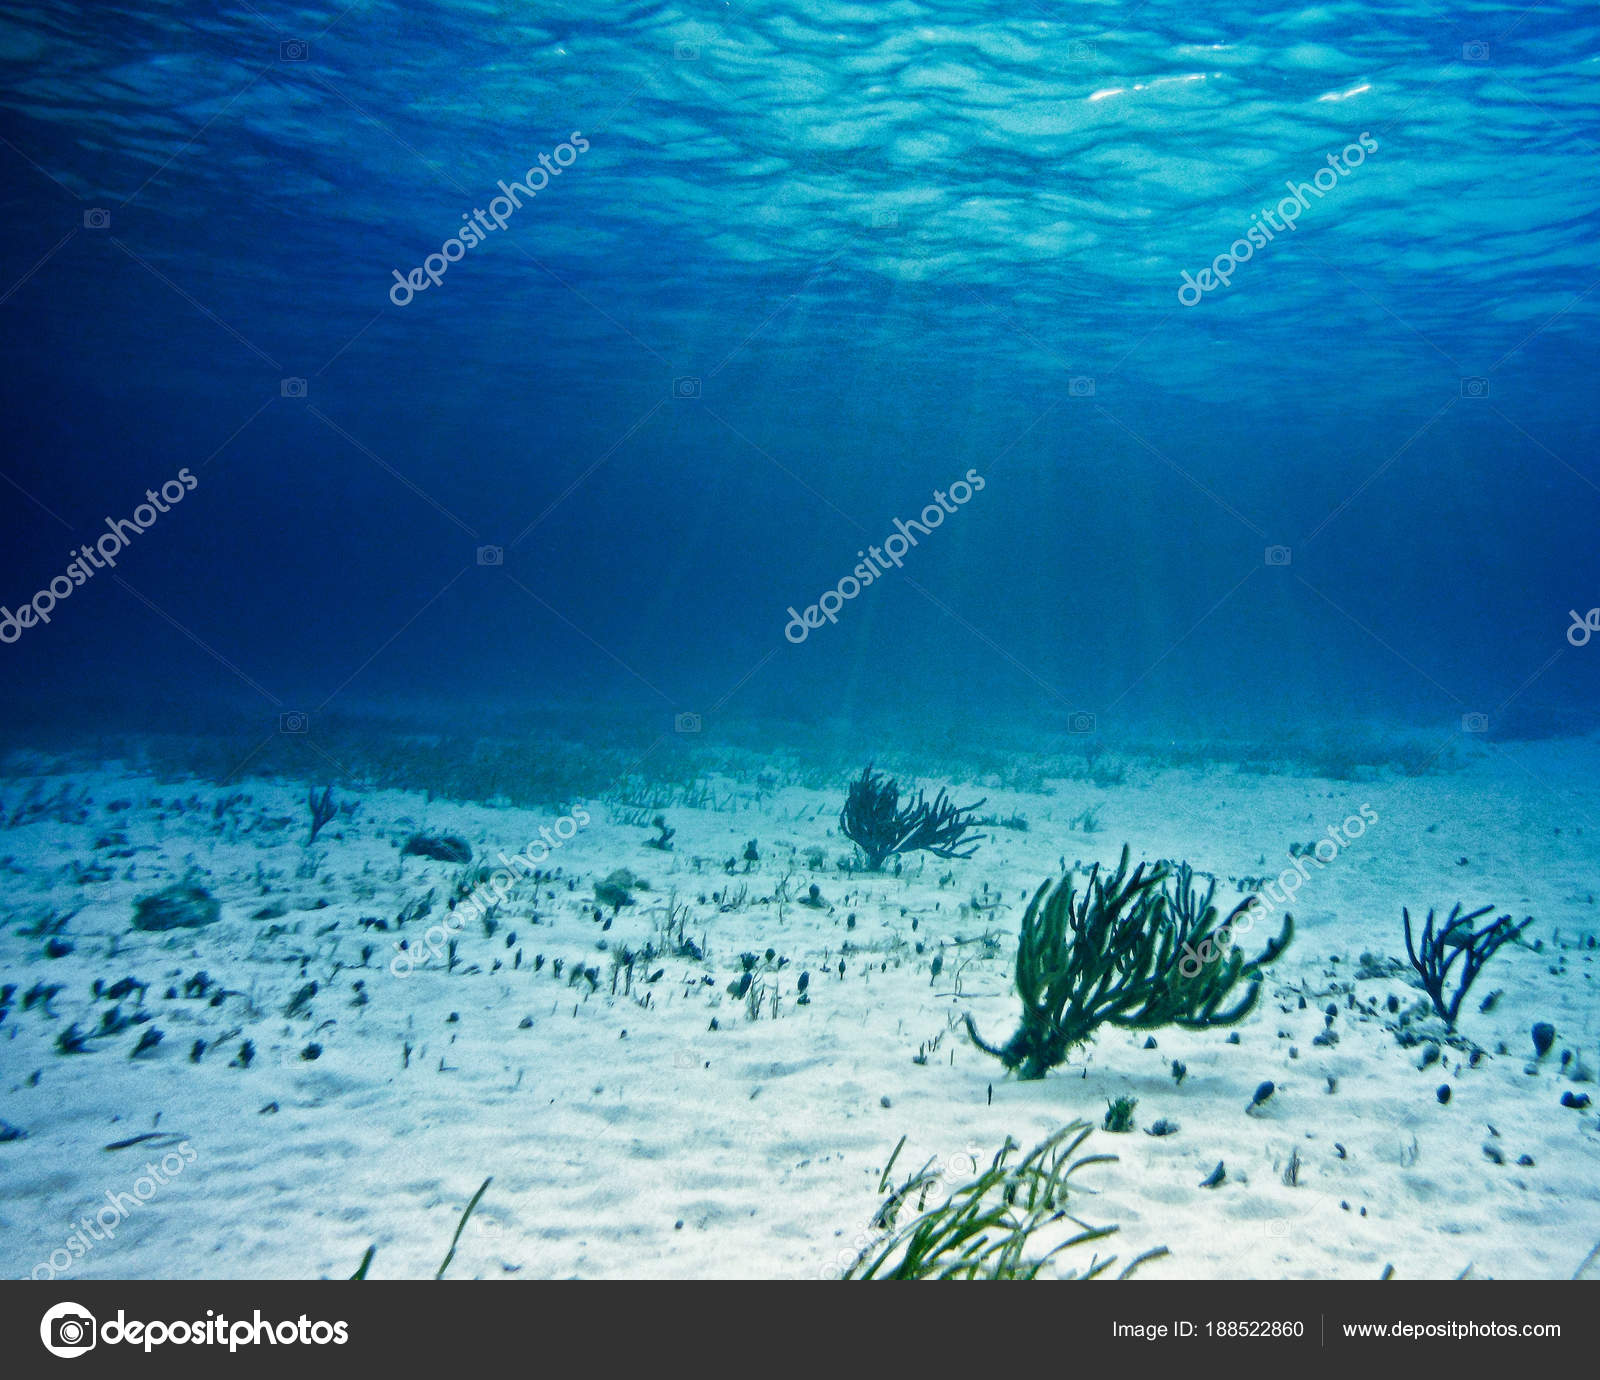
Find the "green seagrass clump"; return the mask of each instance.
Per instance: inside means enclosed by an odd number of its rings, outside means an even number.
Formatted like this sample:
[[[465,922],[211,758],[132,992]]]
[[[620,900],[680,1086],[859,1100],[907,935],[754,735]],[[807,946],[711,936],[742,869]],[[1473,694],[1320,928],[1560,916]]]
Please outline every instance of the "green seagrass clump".
[[[1258,899],[1248,896],[1224,918],[1214,903],[1215,881],[1200,893],[1189,864],[1143,863],[1129,872],[1130,852],[1125,844],[1116,873],[1104,877],[1097,863],[1079,891],[1073,874],[1041,884],[1022,918],[1015,981],[1022,1003],[1021,1023],[1002,1047],[982,1040],[969,1012],[965,1024],[974,1043],[1024,1079],[1041,1078],[1104,1024],[1134,1030],[1172,1025],[1193,1030],[1229,1026],[1246,1018],[1260,1000],[1261,970],[1281,956],[1293,936],[1293,917],[1286,914],[1281,932],[1256,959],[1247,961],[1232,941],[1251,926]]]
[[[1020,1145],[1008,1137],[988,1169],[954,1188],[932,1206],[928,1200],[943,1188],[946,1178],[930,1164],[889,1193],[874,1222],[887,1233],[866,1247],[841,1276],[848,1280],[895,1279],[1032,1280],[1061,1253],[1111,1236],[1117,1227],[1088,1227],[1068,1210],[1069,1180],[1086,1166],[1117,1160],[1114,1155],[1075,1155],[1093,1128],[1077,1120],[1046,1139],[1020,1160],[1011,1160]],[[1093,1258],[1080,1270],[1055,1273],[1064,1279],[1091,1279],[1108,1272],[1117,1258]],[[1128,1278],[1143,1262],[1167,1254],[1164,1246],[1138,1256],[1117,1277]],[[880,1180],[880,1192],[888,1192],[890,1170],[905,1141],[903,1136]]]

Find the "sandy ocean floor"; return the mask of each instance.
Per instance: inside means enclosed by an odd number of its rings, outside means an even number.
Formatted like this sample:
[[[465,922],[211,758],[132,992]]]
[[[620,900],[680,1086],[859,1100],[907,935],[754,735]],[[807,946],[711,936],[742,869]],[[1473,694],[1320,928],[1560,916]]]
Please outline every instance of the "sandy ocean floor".
[[[493,1176],[451,1264],[450,1277],[828,1277],[868,1239],[886,1157],[907,1136],[895,1177],[932,1159],[953,1182],[1013,1137],[1028,1146],[1075,1117],[1099,1123],[1111,1097],[1137,1097],[1137,1131],[1094,1134],[1085,1148],[1119,1158],[1085,1172],[1078,1213],[1121,1230],[1100,1248],[1124,1259],[1164,1245],[1139,1278],[1396,1277],[1572,1277],[1600,1240],[1600,1130],[1596,1110],[1563,1107],[1600,1065],[1595,847],[1600,754],[1593,743],[1547,743],[1487,754],[1451,774],[1361,782],[1135,767],[1117,787],[1063,781],[1037,795],[938,781],[1029,828],[995,830],[969,862],[910,856],[901,876],[846,874],[836,820],[844,792],[722,779],[701,808],[666,807],[672,851],[650,849],[648,820],[590,800],[561,815],[383,791],[359,795],[308,850],[305,787],[252,779],[230,789],[109,770],[0,784],[7,826],[32,801],[44,817],[0,829],[0,984],[15,984],[0,1024],[0,1137],[0,1211],[0,1276],[78,1278],[349,1277],[373,1244],[372,1278],[432,1276],[471,1195]],[[1108,1031],[1044,1081],[1016,1082],[964,1036],[964,1012],[998,1043],[1014,1028],[1011,966],[1024,898],[1066,861],[1114,863],[1125,839],[1138,857],[1184,859],[1222,879],[1270,877],[1365,806],[1373,817],[1293,898],[1298,935],[1239,1034]],[[1386,999],[1420,1000],[1405,971],[1357,977],[1362,953],[1404,960],[1399,912],[1460,902],[1537,917],[1528,939],[1491,962],[1462,1010],[1461,1034],[1487,1052],[1476,1068],[1452,1047],[1431,1067],[1397,1041]],[[520,880],[491,919],[463,924],[455,957],[390,970],[401,938],[418,954],[469,869],[400,853],[416,831],[460,835],[489,868],[541,836],[557,839],[536,880]],[[222,904],[216,924],[162,933],[132,929],[135,900],[190,875]],[[596,915],[595,883],[621,867],[645,881],[606,929]],[[663,954],[618,968],[620,951],[664,947],[673,906],[703,957]],[[74,1251],[68,1241],[113,1200],[111,1236]],[[731,994],[749,953],[761,1009]],[[1530,1028],[1553,1023],[1556,1047],[1535,1063]],[[60,1053],[57,1039],[75,1022],[88,1052]],[[1255,1113],[1245,1109],[1263,1079],[1277,1090]],[[1331,1004],[1336,1044],[1314,1045]],[[148,990],[94,996],[130,976]],[[1176,1135],[1145,1134],[1160,1117],[1178,1123]],[[61,989],[23,1008],[36,983]],[[148,1029],[164,1038],[134,1057]],[[1225,1181],[1199,1186],[1221,1160]]]

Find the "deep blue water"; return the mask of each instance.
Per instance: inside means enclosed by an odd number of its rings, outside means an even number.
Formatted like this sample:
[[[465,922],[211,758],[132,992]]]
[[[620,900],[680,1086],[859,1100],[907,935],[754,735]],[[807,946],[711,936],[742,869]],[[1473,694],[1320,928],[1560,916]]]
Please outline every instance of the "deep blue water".
[[[6,434],[0,485],[0,603],[15,614],[106,530],[186,468],[195,486],[0,654],[10,724],[274,722],[284,713],[393,709],[630,715],[647,730],[758,719],[1051,735],[1092,721],[1103,738],[1353,734],[1376,722],[1445,738],[1482,713],[1494,735],[1591,729],[1600,643],[1572,646],[1569,613],[1600,605],[1595,345],[1600,296],[1600,15],[1577,3],[1268,7],[1207,19],[1185,4],[304,4],[97,3],[7,4],[0,18],[0,375]],[[971,469],[985,484],[798,646],[784,627]],[[389,292],[543,156],[553,172],[403,306]]]

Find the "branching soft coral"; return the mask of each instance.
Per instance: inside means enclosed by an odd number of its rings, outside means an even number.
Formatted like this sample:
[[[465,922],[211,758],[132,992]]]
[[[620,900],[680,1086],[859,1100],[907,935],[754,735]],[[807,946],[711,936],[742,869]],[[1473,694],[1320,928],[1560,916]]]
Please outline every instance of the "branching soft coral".
[[[865,857],[868,871],[879,871],[888,857],[921,849],[945,858],[970,858],[985,835],[968,833],[975,826],[970,814],[985,803],[986,798],[965,807],[955,807],[942,789],[930,805],[919,790],[904,809],[899,804],[898,782],[872,770],[870,764],[852,785],[840,816],[840,831],[855,843]]]
[[[1193,1029],[1232,1025],[1248,1016],[1260,998],[1261,969],[1279,957],[1292,938],[1293,918],[1286,915],[1282,931],[1256,959],[1247,961],[1232,944],[1233,933],[1258,902],[1247,897],[1222,921],[1213,902],[1215,882],[1201,894],[1186,863],[1172,872],[1165,863],[1129,868],[1129,849],[1124,846],[1116,873],[1104,878],[1096,864],[1080,894],[1071,875],[1041,884],[1022,918],[1015,981],[1022,1003],[1022,1019],[1014,1035],[1001,1047],[983,1041],[969,1013],[965,1024],[974,1043],[1026,1079],[1041,1078],[1103,1024],[1139,1030],[1171,1025]]]

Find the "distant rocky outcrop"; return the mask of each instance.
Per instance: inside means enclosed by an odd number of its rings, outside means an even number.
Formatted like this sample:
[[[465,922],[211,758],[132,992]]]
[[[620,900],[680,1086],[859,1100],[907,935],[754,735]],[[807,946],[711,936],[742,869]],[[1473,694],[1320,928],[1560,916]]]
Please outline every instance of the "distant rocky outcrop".
[[[631,890],[644,888],[646,884],[626,868],[619,868],[593,884],[597,900],[612,909],[614,914],[624,906],[634,905]]]
[[[132,924],[135,929],[147,931],[166,931],[181,928],[198,928],[212,924],[221,919],[221,906],[201,885],[189,882],[180,882],[137,900]]]
[[[467,842],[454,835],[413,834],[403,845],[402,854],[408,856],[420,856],[439,861],[461,864],[469,863],[472,858],[472,849]]]

